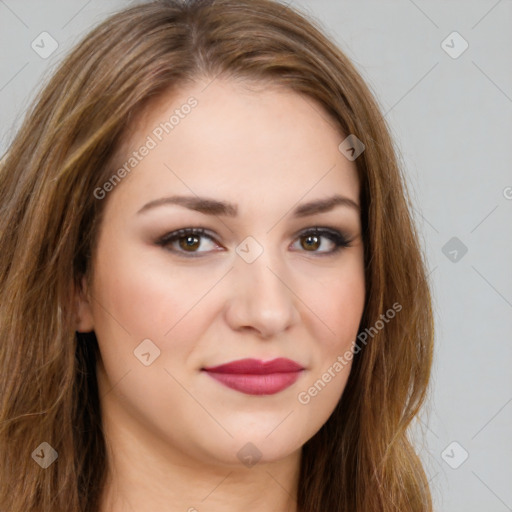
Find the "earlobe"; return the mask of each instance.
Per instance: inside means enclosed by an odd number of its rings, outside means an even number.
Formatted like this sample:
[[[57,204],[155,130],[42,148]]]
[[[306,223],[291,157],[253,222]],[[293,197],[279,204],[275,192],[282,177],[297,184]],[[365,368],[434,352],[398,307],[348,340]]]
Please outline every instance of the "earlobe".
[[[89,298],[87,282],[85,275],[81,281],[80,289],[75,291],[75,311],[76,313],[75,330],[82,333],[90,332],[94,330],[94,324],[91,306]]]

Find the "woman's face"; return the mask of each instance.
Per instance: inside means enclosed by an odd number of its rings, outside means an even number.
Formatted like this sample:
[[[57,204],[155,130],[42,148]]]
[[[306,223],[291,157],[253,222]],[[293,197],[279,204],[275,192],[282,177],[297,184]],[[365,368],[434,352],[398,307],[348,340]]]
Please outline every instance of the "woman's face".
[[[318,104],[292,91],[266,87],[250,91],[243,84],[217,79],[207,87],[204,81],[161,99],[136,121],[112,172],[116,177],[94,194],[106,203],[93,264],[92,286],[80,301],[78,330],[96,332],[101,354],[98,376],[104,420],[111,432],[122,432],[170,457],[220,464],[250,464],[250,460],[272,461],[292,455],[323,426],[340,399],[350,371],[350,361],[339,362],[356,337],[363,310],[365,283],[359,204],[359,186],[355,165],[337,149],[343,138]],[[247,365],[233,364],[215,371],[204,370],[244,359],[257,360]],[[188,227],[205,229],[202,233],[170,234]],[[296,363],[277,361],[274,366],[261,363],[280,358]],[[125,172],[117,172],[126,163]]]

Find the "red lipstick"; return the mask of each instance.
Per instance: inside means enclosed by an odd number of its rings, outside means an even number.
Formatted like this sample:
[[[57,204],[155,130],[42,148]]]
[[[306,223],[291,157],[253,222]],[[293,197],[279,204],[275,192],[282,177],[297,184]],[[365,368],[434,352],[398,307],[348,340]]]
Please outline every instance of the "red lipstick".
[[[299,377],[304,369],[301,365],[289,359],[283,358],[278,358],[267,362],[254,359],[242,359],[216,366],[203,368],[210,376],[228,387],[247,394],[256,395],[267,395],[277,393],[292,385]]]

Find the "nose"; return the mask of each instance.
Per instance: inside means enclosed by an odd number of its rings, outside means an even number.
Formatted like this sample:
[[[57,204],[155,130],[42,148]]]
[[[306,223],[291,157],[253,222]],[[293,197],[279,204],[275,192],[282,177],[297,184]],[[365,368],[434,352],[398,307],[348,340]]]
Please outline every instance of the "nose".
[[[299,321],[300,316],[297,307],[298,299],[293,290],[292,280],[284,265],[280,264],[265,251],[254,262],[248,263],[237,255],[231,275],[229,299],[225,311],[226,321],[234,331],[254,331],[261,337],[266,339],[271,338],[290,328]]]

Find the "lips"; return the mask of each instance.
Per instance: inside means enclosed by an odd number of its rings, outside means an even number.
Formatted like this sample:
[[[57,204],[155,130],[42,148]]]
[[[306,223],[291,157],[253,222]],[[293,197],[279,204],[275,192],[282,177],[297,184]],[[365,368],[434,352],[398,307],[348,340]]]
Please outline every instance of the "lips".
[[[206,372],[209,376],[228,387],[236,390],[240,392],[252,395],[268,395],[277,393],[292,385],[300,376],[305,368],[298,363],[289,359],[283,358],[280,358],[269,361],[262,361],[254,359],[243,359],[216,366],[201,369]]]

